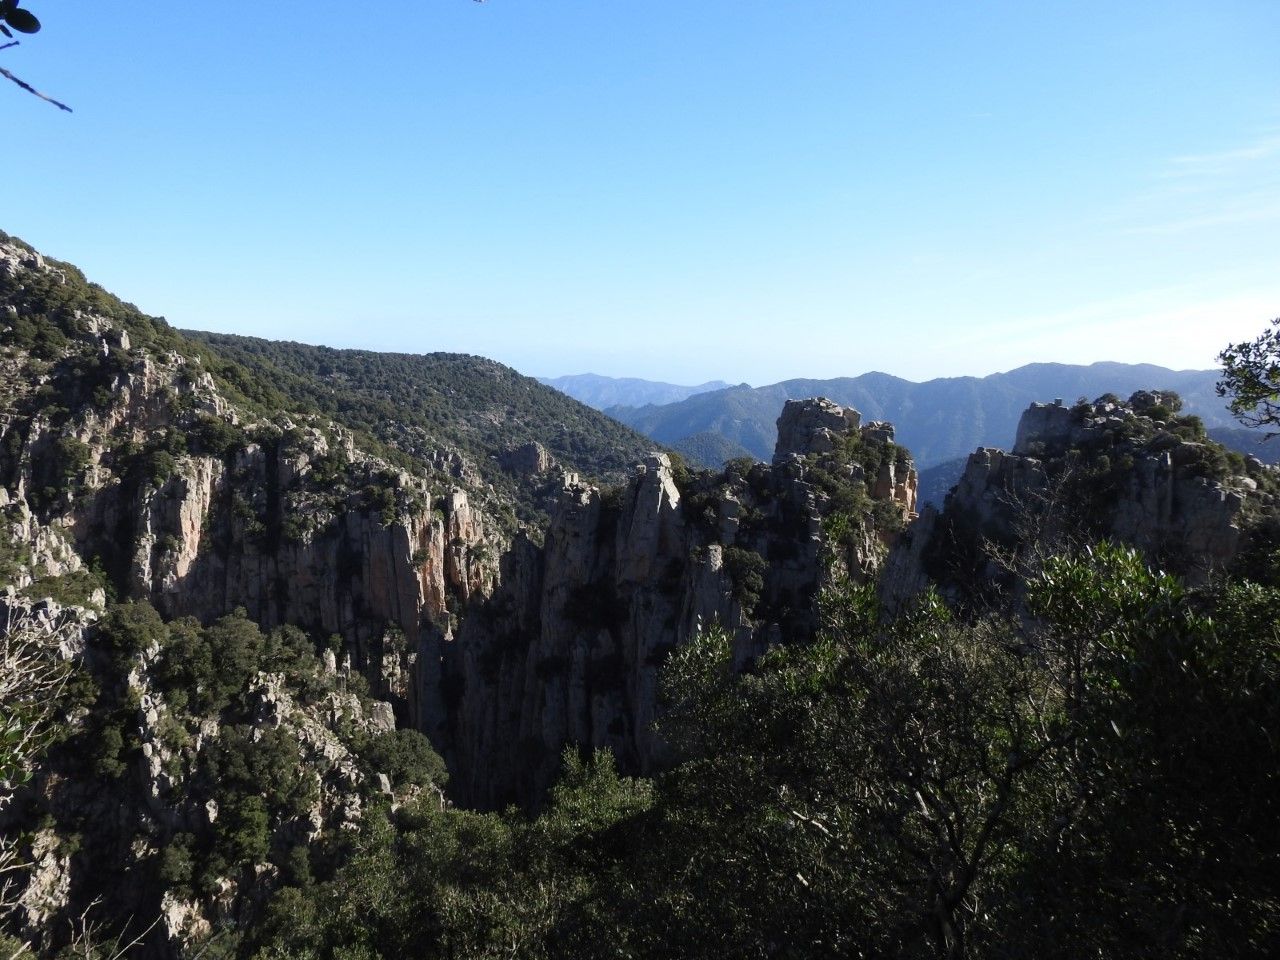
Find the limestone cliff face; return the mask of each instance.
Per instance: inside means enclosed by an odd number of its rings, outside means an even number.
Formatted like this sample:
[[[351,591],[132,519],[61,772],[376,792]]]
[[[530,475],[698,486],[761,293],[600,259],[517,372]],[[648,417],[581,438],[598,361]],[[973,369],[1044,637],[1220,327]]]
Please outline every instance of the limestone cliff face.
[[[191,615],[206,621],[241,606],[264,627],[292,623],[320,636],[338,634],[377,692],[395,701],[406,723],[440,708],[417,699],[421,688],[411,677],[420,654],[438,662],[452,620],[494,586],[501,540],[467,492],[439,471],[414,476],[358,448],[350,433],[321,418],[249,415],[221,394],[210,374],[193,358],[138,348],[106,317],[83,314],[74,318],[80,332],[53,364],[12,348],[0,352],[0,545],[22,560],[5,567],[6,586],[24,590],[38,579],[75,573],[91,560],[110,574],[123,598],[148,599],[166,616]],[[0,270],[48,271],[38,256],[3,256],[8,245],[0,244]],[[103,378],[98,390],[87,396],[85,365],[95,363]]]
[[[91,559],[111,572],[126,596],[150,600],[166,617],[193,616],[205,622],[240,607],[264,628],[291,623],[319,636],[338,635],[377,696],[394,704],[400,722],[423,730],[450,762],[458,796],[481,806],[534,797],[552,779],[565,743],[613,748],[627,770],[646,771],[663,758],[653,725],[659,706],[657,674],[668,652],[714,623],[731,632],[740,664],[777,642],[808,636],[815,626],[813,598],[832,575],[864,577],[875,569],[892,534],[868,510],[879,501],[898,519],[914,510],[915,470],[900,453],[880,459],[872,475],[846,455],[848,444],[891,448],[892,429],[825,401],[792,402],[782,414],[783,437],[774,465],[687,482],[683,494],[667,457],[652,455],[622,489],[602,491],[562,472],[556,510],[541,545],[523,534],[505,543],[462,488],[444,489],[362,452],[348,433],[317,418],[252,421],[219,395],[213,381],[182,356],[130,360],[104,403],[51,420],[40,409],[24,419],[20,402],[6,422],[0,471],[8,529],[45,565],[36,575],[64,574]],[[27,500],[70,437],[82,461],[59,497],[33,505]],[[172,450],[170,437],[215,422],[238,428],[237,439],[219,454]],[[838,491],[848,489],[861,498],[834,538],[827,529]],[[529,454],[541,482],[552,464]],[[94,336],[110,337],[109,322],[97,319]]]
[[[1231,470],[1209,471],[1205,460],[1216,448],[1207,438],[1191,440],[1168,431],[1166,423],[1151,421],[1151,437],[1142,436],[1141,455],[1136,457],[1110,503],[1109,534],[1148,553],[1173,552],[1176,560],[1185,562],[1192,579],[1199,580],[1230,565],[1243,547],[1246,505],[1259,486],[1249,471],[1264,477],[1271,473],[1259,462],[1238,464]],[[1094,404],[1087,412],[1058,405],[1033,404],[1020,423],[1014,456],[1062,457],[1073,449],[1098,450],[1131,425],[1164,398],[1160,393],[1144,391],[1135,394],[1127,408],[1111,403]],[[1269,499],[1265,492],[1254,501]]]
[[[310,461],[329,453],[319,433],[291,443],[249,444],[226,462],[205,455],[180,458],[170,477],[157,484],[143,482],[130,492],[126,483],[94,499],[88,516],[72,515],[69,525],[82,533],[81,552],[124,560],[129,595],[150,600],[165,616],[194,616],[203,621],[240,607],[264,627],[291,623],[318,635],[338,635],[377,693],[396,702],[405,722],[420,723],[438,704],[418,699],[419,686],[408,678],[420,656],[438,660],[452,619],[492,590],[496,571],[490,559],[498,543],[462,489],[433,494],[428,484],[361,456],[348,444],[351,469],[336,497],[316,501]],[[364,479],[383,485],[385,504],[375,508],[355,485]]]
[[[637,469],[637,477],[614,502],[606,503],[600,490],[568,477],[541,551],[522,541],[511,553],[508,578],[489,604],[463,621],[448,668],[461,694],[449,738],[455,746],[454,765],[464,779],[455,785],[471,800],[484,806],[535,793],[555,771],[561,747],[568,743],[611,747],[628,769],[642,769],[657,749],[650,729],[657,701],[656,674],[665,652],[691,634],[700,616],[735,632],[751,634],[717,549],[695,555],[667,458],[655,455]]]
[[[1191,421],[1181,421],[1161,406],[1169,398],[1144,390],[1125,403],[1107,400],[1068,407],[1061,404],[1034,404],[1022,415],[1013,452],[982,448],[970,455],[964,473],[939,512],[929,508],[896,545],[887,563],[882,585],[885,598],[895,605],[923,589],[930,579],[957,594],[1007,579],[1008,565],[1033,562],[1032,556],[1108,538],[1135,546],[1156,563],[1198,583],[1238,562],[1251,543],[1253,528],[1277,512],[1280,475],[1255,459],[1234,458],[1198,433]],[[1167,419],[1152,419],[1153,410]]]
[[[533,797],[552,778],[565,743],[611,747],[627,770],[646,771],[663,758],[653,724],[658,708],[657,674],[667,654],[702,626],[720,625],[733,636],[736,659],[743,664],[772,644],[809,636],[815,627],[814,597],[829,578],[869,576],[915,504],[915,470],[887,424],[862,424],[858,413],[822,399],[789,402],[779,418],[779,444],[772,465],[692,478],[658,454],[648,458],[621,489],[601,490],[565,473],[537,443],[510,450],[501,465],[557,498],[549,529],[504,537],[459,477],[469,474],[447,450],[413,474],[363,450],[349,432],[319,416],[262,412],[228,392],[197,357],[134,344],[111,318],[76,310],[66,345],[52,362],[6,346],[0,356],[7,378],[0,393],[0,505],[7,541],[22,548],[18,587],[91,565],[108,573],[123,598],[147,599],[166,617],[192,616],[206,622],[240,607],[262,627],[292,624],[319,638],[340,636],[351,664],[369,679],[374,695],[395,704],[398,722],[423,730],[450,762],[460,797],[483,805]],[[20,249],[0,245],[0,268],[19,281],[51,268]]]
[[[843,470],[842,479],[900,518],[914,510],[914,470],[907,459],[886,461],[888,481],[871,483],[838,451],[842,444],[864,441],[857,412],[818,400],[789,403],[780,420],[780,443],[774,465],[689,483],[682,492],[666,455],[648,457],[624,489],[605,492],[567,476],[542,549],[519,541],[504,560],[501,582],[493,596],[465,618],[446,659],[446,685],[457,708],[439,740],[450,745],[455,788],[466,802],[487,807],[538,795],[558,770],[559,752],[565,744],[611,748],[626,770],[647,771],[663,761],[663,745],[653,726],[660,709],[658,675],[667,654],[703,627],[717,624],[731,634],[736,660],[742,664],[774,643],[808,637],[816,626],[813,601],[820,587],[836,574],[863,578],[877,567],[887,535],[867,513],[853,517],[854,530],[837,542],[826,530],[835,499],[820,482]]]

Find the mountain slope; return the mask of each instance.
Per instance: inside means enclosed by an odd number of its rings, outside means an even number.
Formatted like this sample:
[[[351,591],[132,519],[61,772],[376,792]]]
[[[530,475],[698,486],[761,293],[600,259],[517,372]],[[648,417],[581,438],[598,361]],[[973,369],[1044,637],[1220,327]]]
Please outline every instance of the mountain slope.
[[[815,624],[812,600],[832,564],[865,577],[914,506],[915,476],[905,449],[828,404],[796,404],[793,435],[779,467],[737,465],[731,473],[696,475],[662,455],[648,455],[623,485],[601,488],[548,463],[539,436],[571,465],[611,468],[631,453],[617,437],[648,445],[602,415],[490,361],[470,357],[380,355],[214,335],[186,336],[90,285],[72,266],[43,258],[18,241],[0,244],[0,405],[0,564],[19,591],[104,604],[107,596],[152,605],[164,619],[191,617],[203,624],[237,610],[264,630],[289,625],[334,648],[406,725],[425,733],[455,772],[458,796],[485,805],[534,800],[549,782],[566,741],[611,748],[628,769],[643,769],[660,755],[652,731],[658,669],[665,655],[712,621],[732,630],[745,658],[779,639],[808,634]],[[522,531],[511,514],[519,497],[548,510]],[[572,417],[599,428],[599,436],[570,433]]]
[[[962,457],[941,462],[919,472],[918,501],[921,512],[927,504],[941,509],[947,495],[958,482],[963,474],[968,457]]]
[[[690,464],[707,468],[715,468],[733,459],[743,457],[751,457],[751,452],[739,444],[715,432],[708,431],[691,435],[683,438],[673,445],[674,449],[684,457]]]
[[[710,381],[696,386],[680,385],[634,378],[616,378],[589,373],[551,378],[538,378],[539,382],[562,392],[598,410],[604,410],[613,406],[638,406],[674,403],[700,393],[726,388],[730,385],[722,381]]]
[[[990,816],[987,770],[1036,790],[1039,828],[1028,835],[1026,793],[1004,806],[1000,834],[1036,843],[981,862],[981,870],[1011,869],[993,936],[1028,928],[1005,910],[1029,902],[1024,866],[1061,854],[1063,804],[1113,777],[1116,805],[1095,815],[1133,864],[1118,884],[1145,891],[1172,848],[1187,851],[1168,890],[1187,890],[1201,865],[1258,863],[1213,900],[1237,905],[1265,875],[1274,811],[1256,799],[1275,796],[1274,595],[1250,589],[1217,608],[1240,623],[1232,634],[1157,597],[1124,602],[1139,630],[1086,629],[1121,641],[1089,664],[1098,741],[1112,751],[1082,775],[1074,753],[1055,769],[1011,767],[1011,749],[1039,761],[1053,753],[1010,744],[1008,730],[1055,731],[1067,708],[1054,702],[1027,724],[1007,722],[1003,704],[1037,703],[1054,673],[1007,685],[1064,634],[952,633],[961,620],[925,609],[895,636],[863,631],[879,621],[867,583],[899,540],[921,545],[898,567],[901,584],[935,560],[913,515],[917,473],[890,429],[822,399],[785,406],[775,462],[694,474],[661,454],[648,457],[625,485],[602,489],[553,470],[542,456],[503,457],[512,430],[544,430],[537,405],[521,406],[505,367],[447,357],[431,383],[408,359],[325,354],[318,348],[197,343],[87,284],[77,271],[0,237],[0,621],[65,664],[64,683],[0,700],[0,901],[0,956],[20,955],[26,940],[39,960],[136,952],[148,957],[510,956],[604,956],[743,956],[779,934],[842,956],[879,922],[883,956],[900,954],[903,919],[884,906],[884,877],[917,891],[919,861],[886,851],[883,826],[917,816],[918,756],[921,718],[958,716],[958,726],[928,728],[930,752],[957,744],[976,764],[934,763]],[[1208,444],[1195,418],[1171,418],[1158,396],[1142,421],[1108,405],[1032,409],[1042,429],[1021,438],[1027,453],[1071,467],[1053,476],[1028,455],[971,457],[964,477],[979,535],[1011,484],[995,463],[1022,464],[1013,479],[1074,482],[1092,519],[1111,507],[1116,535],[1223,567],[1241,558],[1275,582],[1277,472]],[[1194,661],[1169,655],[1148,614],[1164,610],[1167,623],[1204,624],[1212,644],[1196,671],[1258,707],[1219,731],[1222,697],[1191,686],[1138,743],[1166,745],[1169,729],[1190,731],[1162,753],[1136,752],[1131,712],[1113,720],[1119,677],[1183,680]],[[1211,807],[1235,831],[1216,847],[1203,838],[1200,802],[1159,810],[1130,830],[1134,771],[1151,771],[1143,796],[1170,797],[1175,774],[1230,788]],[[554,490],[542,539],[493,521],[505,494],[484,479],[528,489],[521,477]],[[5,755],[43,701],[51,738],[15,768]],[[546,798],[541,818],[451,809],[443,760],[454,800],[494,808]],[[1096,924],[1096,896],[1058,897],[1069,908],[1064,930]],[[973,551],[944,549],[942,570],[976,570]],[[1062,608],[1091,611],[1099,594],[1087,585]],[[1048,883],[1079,875],[1077,863],[1050,860]],[[1132,668],[1131,651],[1144,649],[1164,675]],[[817,894],[830,927],[794,927],[813,914]],[[1185,845],[1164,842],[1169,822],[1184,822]],[[1133,927],[1129,901],[1116,908],[1118,929]],[[893,710],[894,739],[871,708]],[[1139,563],[1115,589],[1122,593],[1145,573]],[[1133,836],[1149,845],[1137,862],[1127,856]],[[814,668],[794,673],[785,658],[799,655]],[[678,915],[705,910],[711,927]],[[873,896],[846,879],[868,875]],[[656,777],[622,781],[615,769]],[[1098,868],[1119,889],[1109,860]]]
[[[1208,433],[1211,438],[1229,448],[1248,456],[1253,456],[1265,463],[1275,464],[1280,463],[1280,436],[1268,437],[1265,431],[1237,426],[1210,427]]]
[[[318,411],[351,429],[360,430],[401,451],[426,462],[439,463],[443,449],[459,450],[484,480],[511,496],[519,485],[502,466],[505,453],[524,444],[538,442],[567,470],[616,483],[654,448],[652,441],[593,409],[490,359],[462,354],[435,353],[422,355],[348,350],[233,335],[192,331],[185,334],[244,367],[259,379],[273,384],[296,404]]]
[[[918,383],[874,371],[857,377],[826,380],[796,379],[757,388],[741,386],[694,396],[673,405],[609,409],[607,413],[664,444],[675,445],[690,435],[712,431],[748,449],[756,458],[767,459],[774,444],[774,422],[786,400],[819,395],[859,409],[866,419],[892,420],[903,443],[910,447],[923,468],[962,456],[981,445],[1009,447],[1012,443],[1018,418],[1030,402],[1098,396],[1111,391],[1126,396],[1138,389],[1170,389],[1182,394],[1186,411],[1200,415],[1209,428],[1233,423],[1213,389],[1219,374],[1215,371],[1174,371],[1148,364],[1097,363],[1087,366],[1039,363],[984,377],[944,378]]]

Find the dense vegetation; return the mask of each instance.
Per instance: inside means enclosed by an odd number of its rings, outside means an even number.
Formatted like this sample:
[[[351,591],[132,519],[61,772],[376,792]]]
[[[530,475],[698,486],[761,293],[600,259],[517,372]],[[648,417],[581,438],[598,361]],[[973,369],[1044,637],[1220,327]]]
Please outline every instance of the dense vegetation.
[[[194,332],[187,334],[248,369],[256,379],[274,384],[293,404],[323,413],[348,427],[376,437],[387,444],[425,460],[446,445],[467,454],[488,481],[514,492],[515,483],[496,467],[501,452],[530,441],[540,442],[568,470],[617,481],[652,449],[653,442],[536,380],[486,358],[440,353],[420,355],[348,350],[230,335]]]
[[[713,469],[733,459],[752,456],[750,451],[745,447],[715,432],[706,431],[681,438],[671,446],[692,463]]]
[[[437,803],[447,778],[444,765],[420,733],[371,723],[372,705],[361,676],[325,666],[312,640],[292,626],[264,633],[240,611],[203,626],[191,618],[166,622],[145,602],[111,606],[94,632],[90,648],[73,673],[53,674],[40,689],[57,720],[40,734],[49,750],[40,767],[40,795],[17,795],[21,821],[44,837],[44,847],[76,860],[75,889],[103,943],[137,934],[137,906],[153,911],[162,898],[209,901],[252,886],[263,874],[287,885],[308,885],[313,871],[348,859],[352,809],[385,806],[390,797],[379,784],[380,773],[397,797],[431,796]],[[29,750],[16,777],[13,752],[0,743],[0,772],[12,785],[29,778],[33,769]],[[68,931],[50,929],[39,946],[49,954],[67,945]],[[29,832],[20,839],[28,857],[36,836]],[[146,811],[167,810],[161,818],[144,815]]]
[[[1280,887],[1274,873],[1280,698],[1280,591],[1237,581],[1191,593],[1124,549],[1103,545],[1086,554],[1056,558],[1029,588],[1034,620],[959,622],[932,596],[895,621],[881,619],[869,591],[851,590],[827,598],[823,636],[812,644],[776,649],[745,676],[728,670],[728,639],[714,631],[677,653],[668,674],[669,734],[683,761],[652,782],[619,778],[608,756],[566,756],[564,777],[537,818],[421,808],[367,824],[352,859],[314,883],[277,893],[266,920],[242,944],[246,957],[439,957],[1266,956],[1280,938]]]
[[[883,465],[905,466],[906,450],[871,431],[800,462],[835,574],[820,597],[773,595],[769,577],[814,535],[779,498],[767,468],[744,458],[713,477],[675,464],[686,522],[716,529],[727,492],[742,508],[736,539],[722,551],[728,582],[741,607],[783,624],[808,615],[820,629],[782,631],[783,642],[735,673],[730,638],[714,627],[664,656],[662,732],[672,753],[653,777],[622,777],[609,753],[564,752],[561,780],[529,809],[478,814],[444,802],[445,764],[418,732],[394,728],[390,705],[370,702],[365,682],[338,661],[342,643],[286,626],[266,631],[243,615],[165,621],[146,603],[110,603],[93,629],[46,635],[5,626],[0,717],[0,957],[22,955],[21,932],[43,957],[111,958],[123,952],[248,960],[468,957],[1271,957],[1280,949],[1280,620],[1280,531],[1273,516],[1241,515],[1255,541],[1237,569],[1193,589],[1131,550],[1095,539],[1089,521],[1041,543],[1036,565],[1009,565],[1015,587],[986,604],[945,603],[933,591],[890,614],[870,586],[853,586],[833,549],[899,526],[902,513],[868,491]],[[516,442],[538,438],[567,464],[627,465],[632,443],[588,416],[583,440],[554,418],[586,416],[502,367],[473,358],[378,355],[210,336],[198,344],[89,285],[69,266],[0,278],[3,302],[17,306],[2,344],[44,383],[0,382],[23,416],[52,427],[47,455],[14,468],[36,507],[76,497],[88,469],[162,482],[193,449],[228,457],[248,442],[304,442],[301,426],[259,433],[192,409],[141,439],[114,437],[100,464],[65,425],[75,410],[105,408],[115,376],[170,350],[192,357],[245,412],[320,411],[424,468],[443,441],[463,450],[503,493],[511,482],[491,458]],[[1063,449],[1039,451],[1086,522],[1102,515],[1141,455],[1172,449],[1197,484],[1248,481],[1260,504],[1280,495],[1278,474],[1207,442],[1203,425],[1168,394],[1148,394],[1131,417],[1110,398],[1076,404]],[[79,920],[41,925],[40,902],[8,913],[6,878],[30,871],[51,890],[64,880]],[[36,583],[37,594],[79,604],[110,583],[94,566]],[[295,496],[317,501],[355,469],[333,443]],[[590,589],[568,598],[581,622],[607,628],[617,597]],[[0,525],[0,576],[17,576],[31,544]],[[395,512],[394,476],[369,475],[364,504]],[[306,539],[300,518],[264,513],[262,535]],[[93,314],[112,318],[131,339],[102,345],[88,336]],[[182,926],[187,908],[206,925]],[[978,556],[952,556],[979,571]]]
[[[319,785],[295,736],[255,726],[255,684],[275,673],[298,704],[322,704],[336,689],[305,637],[288,627],[268,635],[237,615],[203,628],[189,620],[165,624],[145,604],[113,607],[94,643],[96,667],[62,692],[71,715],[87,710],[50,755],[58,774],[128,804],[130,772],[144,751],[134,721],[138,663],[163,701],[164,763],[191,807],[217,804],[213,825],[132,837],[155,854],[121,874],[118,843],[71,803],[55,809],[54,826],[94,865],[91,893],[103,897],[103,938],[133,929],[111,910],[113,891],[146,888],[180,897],[216,897],[224,877],[266,877],[267,902],[193,946],[191,954],[252,957],[1024,957],[1269,956],[1280,941],[1280,884],[1273,869],[1280,804],[1280,588],[1236,579],[1190,591],[1124,548],[1105,545],[1051,560],[1027,586],[1029,617],[960,620],[932,594],[895,619],[883,615],[870,588],[834,588],[822,599],[822,630],[814,642],[777,647],[743,675],[731,671],[728,638],[714,629],[675,653],[665,674],[666,731],[679,762],[654,779],[620,778],[609,755],[565,752],[563,776],[537,813],[479,814],[442,805],[434,793],[390,807],[366,787],[360,829],[307,835],[304,825]],[[383,771],[397,787],[443,782],[441,763],[417,734],[369,735],[339,727],[342,741],[370,776]],[[217,717],[215,738],[200,722]]]

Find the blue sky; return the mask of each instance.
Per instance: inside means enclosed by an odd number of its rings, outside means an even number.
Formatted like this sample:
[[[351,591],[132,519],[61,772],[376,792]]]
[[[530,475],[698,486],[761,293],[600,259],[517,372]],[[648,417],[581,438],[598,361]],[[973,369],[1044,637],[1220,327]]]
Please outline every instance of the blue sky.
[[[225,17],[196,17],[193,5],[149,0],[122,5],[25,0],[46,26],[0,63],[76,109],[66,115],[6,84],[1,89],[10,152],[0,227],[81,268],[102,285],[181,326],[375,349],[483,353],[535,375],[593,372],[687,382],[855,375],[875,368],[914,379],[1005,370],[1027,362],[1117,360],[1209,368],[1223,344],[1255,336],[1280,309],[1280,9],[1275,0],[970,2],[717,0],[419,0],[413,3],[224,5]]]

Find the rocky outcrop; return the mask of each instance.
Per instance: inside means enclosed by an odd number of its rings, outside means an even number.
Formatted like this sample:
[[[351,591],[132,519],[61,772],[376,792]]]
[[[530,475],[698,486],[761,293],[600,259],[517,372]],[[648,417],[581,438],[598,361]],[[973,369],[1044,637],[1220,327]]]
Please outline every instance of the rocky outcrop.
[[[1234,457],[1202,435],[1196,420],[1176,418],[1176,396],[1143,390],[1126,403],[1110,398],[1068,407],[1060,402],[1033,405],[1023,414],[1012,453],[983,447],[974,452],[940,512],[929,508],[900,540],[886,563],[881,593],[894,607],[921,590],[931,579],[958,597],[1003,582],[1012,585],[1011,570],[1030,558],[1108,538],[1134,546],[1156,563],[1197,583],[1235,564],[1250,542],[1254,524],[1277,511],[1278,475],[1259,461]]]
[[[503,469],[518,476],[528,478],[540,476],[550,471],[556,463],[542,444],[535,441],[530,441],[520,446],[511,448],[504,452],[500,462]]]
[[[459,706],[437,741],[447,744],[459,797],[484,807],[537,796],[557,772],[560,751],[565,744],[610,748],[628,771],[647,772],[664,762],[664,747],[653,727],[660,705],[657,677],[667,655],[701,629],[715,624],[729,632],[736,662],[743,665],[775,643],[803,639],[815,630],[814,597],[831,576],[848,574],[860,580],[874,572],[889,535],[867,515],[858,514],[837,543],[825,530],[838,501],[830,485],[843,483],[904,516],[914,509],[914,468],[890,447],[884,425],[874,425],[880,436],[860,432],[858,413],[821,400],[788,403],[780,420],[780,442],[775,464],[677,486],[668,457],[656,453],[638,466],[627,487],[604,491],[567,476],[542,547],[519,541],[504,559],[498,589],[464,619],[445,660],[445,682]],[[841,449],[871,443],[884,466],[870,482]]]
[[[50,926],[71,904],[71,854],[64,847],[61,837],[53,829],[41,829],[32,838],[27,855],[30,866],[20,893],[15,897],[18,922],[28,929],[39,930]]]
[[[377,696],[394,704],[399,722],[423,730],[450,762],[458,796],[481,806],[535,796],[554,774],[563,744],[611,747],[627,770],[649,770],[663,757],[652,726],[658,707],[657,676],[667,654],[701,627],[717,624],[732,633],[736,660],[744,664],[772,644],[809,635],[815,627],[813,597],[834,571],[864,578],[876,568],[889,533],[860,513],[836,542],[824,534],[835,482],[908,516],[915,507],[915,470],[893,445],[887,424],[860,426],[858,413],[821,400],[788,403],[776,465],[712,479],[682,494],[665,454],[638,465],[627,487],[603,491],[562,473],[553,517],[540,546],[524,535],[505,545],[462,488],[443,491],[361,452],[332,424],[283,419],[245,429],[246,441],[224,454],[151,455],[146,468],[122,461],[116,439],[121,431],[143,445],[173,430],[157,413],[170,408],[153,395],[199,380],[176,362],[145,367],[111,406],[65,425],[87,449],[90,463],[75,482],[83,493],[51,508],[32,531],[66,530],[69,562],[93,555],[113,570],[129,596],[148,599],[165,615],[209,620],[239,607],[263,627],[292,623],[318,636],[337,635]],[[845,448],[889,449],[870,477]],[[28,431],[18,459],[21,473],[39,459],[40,432]],[[517,463],[534,470],[551,465],[535,450],[526,450]],[[199,410],[228,409],[209,393]],[[26,509],[19,492],[7,494],[15,511]]]
[[[25,590],[37,579],[74,573],[91,557],[111,574],[122,596],[149,600],[166,616],[191,615],[206,621],[241,606],[261,625],[295,624],[319,636],[339,635],[375,690],[395,701],[405,723],[421,721],[420,685],[409,679],[420,653],[438,661],[452,622],[473,598],[487,596],[493,585],[500,540],[462,488],[439,487],[438,479],[412,476],[358,450],[350,434],[318,418],[248,422],[217,390],[211,377],[186,357],[131,352],[106,318],[85,317],[86,337],[116,350],[119,373],[94,403],[52,414],[32,390],[12,396],[0,424],[0,511],[5,543],[21,562],[12,566],[13,587]],[[232,437],[225,453],[201,453],[198,442],[174,442],[212,424]],[[32,495],[47,488],[63,490],[56,498]]]
[[[9,572],[9,582],[0,585],[22,590],[31,585],[36,579],[63,576],[80,570],[84,565],[67,530],[61,525],[41,523],[20,493],[12,494],[4,487],[0,487],[0,541],[20,549],[24,555],[22,564],[13,564]]]
[[[63,737],[80,748],[58,750],[10,805],[0,803],[0,836],[18,837],[17,853],[28,868],[8,874],[15,929],[40,952],[55,954],[88,918],[108,932],[142,936],[147,953],[181,957],[218,927],[245,921],[277,884],[279,851],[309,846],[360,827],[371,799],[384,795],[394,807],[422,795],[419,785],[394,790],[387,775],[369,769],[368,754],[357,756],[354,745],[384,739],[396,729],[390,706],[348,690],[347,678],[328,662],[305,656],[290,662],[289,671],[251,674],[234,707],[196,716],[188,712],[186,694],[163,681],[161,649],[156,645],[137,652],[124,665],[90,654],[85,667],[115,704],[113,711],[79,709],[62,719]],[[243,824],[234,792],[228,808],[220,810],[217,773],[231,756],[242,764],[267,742],[275,745],[277,764],[263,773],[262,797],[272,797],[274,815],[261,821],[260,862],[221,863],[219,876],[192,883],[190,855],[226,842],[226,831]],[[119,773],[105,777],[91,767],[106,716],[120,720],[131,744]],[[31,821],[56,824],[21,838],[14,827]],[[131,930],[126,918],[158,917]],[[260,800],[256,783],[250,790],[252,801]]]
[[[626,770],[648,770],[661,761],[663,748],[653,732],[659,670],[667,654],[702,627],[718,624],[732,635],[736,661],[744,664],[772,644],[809,636],[815,627],[814,596],[834,575],[864,578],[875,570],[895,529],[915,509],[916,471],[886,423],[863,424],[857,411],[820,399],[788,402],[779,419],[779,441],[773,465],[681,482],[664,455],[649,456],[622,488],[601,490],[560,469],[537,442],[514,448],[499,459],[510,475],[555,499],[549,528],[503,537],[464,482],[475,470],[462,455],[438,449],[416,474],[362,450],[350,433],[319,416],[255,414],[230,400],[198,359],[133,345],[109,317],[77,313],[65,363],[11,388],[0,412],[0,501],[16,539],[53,574],[89,559],[112,578],[121,596],[148,600],[167,617],[191,616],[206,622],[240,607],[263,628],[290,623],[318,638],[340,637],[339,660],[364,674],[375,695],[394,705],[397,722],[424,730],[450,763],[459,797],[483,805],[534,797],[550,778],[565,743],[613,748]],[[70,363],[91,355],[99,388],[91,391]],[[13,352],[2,359],[15,370],[46,369]],[[24,253],[7,270],[44,270]],[[61,391],[68,402],[51,406],[44,395]]]
[[[834,451],[837,439],[860,426],[860,414],[851,408],[845,408],[824,398],[809,400],[788,400],[777,422],[777,440],[773,462],[778,463],[790,456]]]
[[[644,769],[657,755],[651,724],[657,702],[657,671],[666,653],[695,630],[700,615],[733,631],[750,631],[718,556],[694,554],[667,458],[658,454],[639,467],[634,481],[609,503],[599,489],[568,479],[541,551],[520,544],[513,552],[511,574],[490,603],[463,621],[450,669],[462,693],[451,736],[454,766],[465,779],[456,785],[468,800],[485,806],[535,794],[556,770],[560,749],[569,743],[612,748],[627,769]]]

